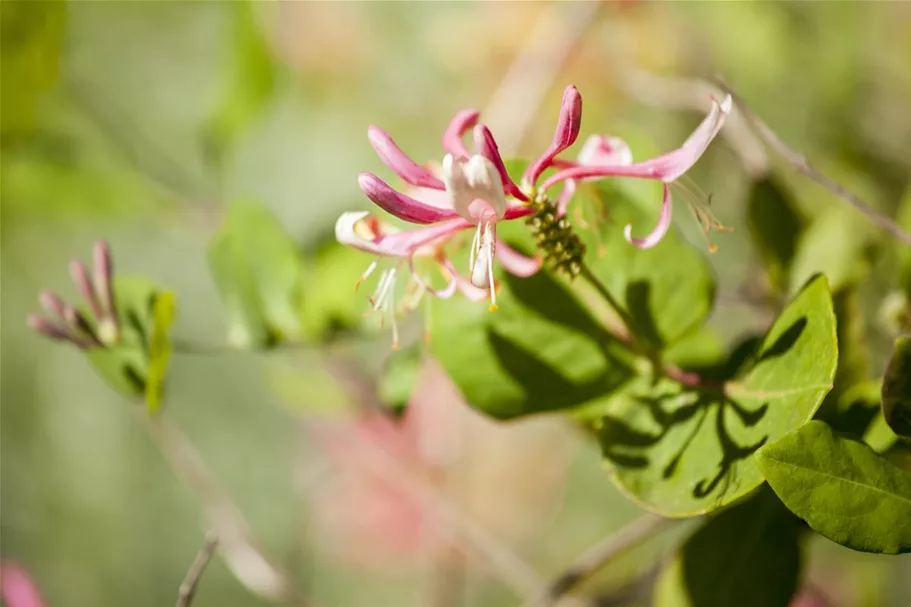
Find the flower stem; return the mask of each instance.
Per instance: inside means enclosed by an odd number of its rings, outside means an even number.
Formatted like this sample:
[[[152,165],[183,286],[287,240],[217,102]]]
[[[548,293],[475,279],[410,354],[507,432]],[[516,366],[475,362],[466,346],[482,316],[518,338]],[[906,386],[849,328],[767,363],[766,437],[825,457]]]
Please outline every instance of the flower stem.
[[[610,292],[604,284],[591,270],[584,261],[581,265],[580,276],[586,279],[589,283],[607,303],[623,323],[623,333],[615,336],[620,340],[634,348],[638,349],[634,331],[635,323],[631,315]]]

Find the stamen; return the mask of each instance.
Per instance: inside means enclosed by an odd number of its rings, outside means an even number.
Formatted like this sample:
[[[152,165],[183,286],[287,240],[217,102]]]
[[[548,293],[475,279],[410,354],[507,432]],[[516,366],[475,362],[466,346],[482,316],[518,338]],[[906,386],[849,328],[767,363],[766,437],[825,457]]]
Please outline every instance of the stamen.
[[[496,292],[493,269],[493,260],[495,252],[496,243],[495,226],[495,222],[488,222],[485,236],[486,240],[485,245],[487,252],[487,268],[491,302],[488,309],[492,312],[498,309],[496,302]]]
[[[379,259],[376,259],[371,263],[365,271],[356,282],[355,287],[355,291],[357,291],[361,283],[365,280],[371,275],[378,265]]]

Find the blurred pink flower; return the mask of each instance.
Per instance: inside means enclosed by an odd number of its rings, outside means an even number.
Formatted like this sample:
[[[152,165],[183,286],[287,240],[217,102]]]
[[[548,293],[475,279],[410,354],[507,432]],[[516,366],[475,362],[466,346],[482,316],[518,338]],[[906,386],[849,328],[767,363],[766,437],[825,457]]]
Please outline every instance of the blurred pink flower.
[[[502,539],[515,538],[546,514],[559,498],[569,447],[568,435],[551,420],[537,420],[505,426],[487,420],[467,407],[444,372],[430,359],[423,364],[408,408],[399,420],[378,412],[343,420],[322,420],[311,425],[312,435],[331,467],[330,478],[313,489],[312,501],[320,532],[329,549],[348,562],[368,566],[413,563],[444,548],[452,539],[452,531],[436,510],[440,504],[414,488],[416,484],[447,500],[473,522]]]
[[[0,594],[8,607],[43,607],[45,604],[35,584],[24,568],[14,561],[7,560],[0,562]]]

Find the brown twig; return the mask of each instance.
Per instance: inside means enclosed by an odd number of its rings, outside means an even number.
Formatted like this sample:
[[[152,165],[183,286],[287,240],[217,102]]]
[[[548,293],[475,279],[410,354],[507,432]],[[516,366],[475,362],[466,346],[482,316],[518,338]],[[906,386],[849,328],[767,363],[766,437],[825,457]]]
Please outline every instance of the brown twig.
[[[150,434],[174,470],[193,492],[202,505],[213,531],[219,538],[218,552],[231,572],[251,593],[268,600],[301,606],[308,603],[298,595],[291,581],[291,577],[267,555],[254,539],[247,523],[240,511],[218,484],[199,453],[187,436],[163,414],[152,417],[146,416],[144,407],[136,407]]]
[[[836,182],[813,167],[808,160],[805,155],[786,144],[771,128],[767,123],[754,113],[741,97],[719,78],[718,83],[721,88],[731,96],[739,109],[753,126],[760,138],[796,169],[840,198],[850,204],[873,223],[907,245],[911,246],[911,235],[902,229],[895,221],[883,214]]]
[[[204,544],[197,554],[178,590],[178,596],[176,607],[189,607],[195,594],[197,587],[202,575],[215,552],[218,542],[217,536],[213,531],[209,531],[206,535]]]
[[[578,584],[600,570],[612,560],[627,550],[633,547],[674,521],[651,513],[635,520],[588,549],[579,557],[561,574],[548,585],[545,590],[525,603],[525,607],[547,607],[553,604]]]

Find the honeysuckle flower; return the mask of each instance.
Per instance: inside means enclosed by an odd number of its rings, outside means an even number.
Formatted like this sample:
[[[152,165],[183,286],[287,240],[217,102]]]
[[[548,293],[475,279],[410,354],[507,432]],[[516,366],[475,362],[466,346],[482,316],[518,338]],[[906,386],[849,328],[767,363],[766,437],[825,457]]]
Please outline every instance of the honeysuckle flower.
[[[80,260],[73,260],[70,264],[70,272],[72,280],[83,297],[96,321],[94,327],[84,315],[73,306],[64,302],[55,294],[49,291],[42,292],[39,297],[39,302],[46,315],[31,314],[27,318],[27,323],[30,328],[50,338],[70,342],[82,349],[111,346],[119,339],[119,322],[112,284],[113,264],[109,247],[104,241],[97,241],[93,248],[93,268],[92,273]]]
[[[671,223],[672,207],[670,185],[691,168],[702,155],[723,126],[725,118],[732,110],[732,100],[729,94],[720,102],[713,100],[712,108],[707,116],[679,149],[642,162],[634,163],[629,147],[622,140],[613,137],[593,136],[586,143],[575,166],[567,166],[545,180],[541,187],[545,189],[562,182],[570,180],[610,177],[629,177],[660,180],[663,184],[663,198],[659,219],[652,231],[642,238],[632,237],[632,225],[627,225],[624,232],[626,239],[632,244],[640,248],[654,247],[665,235]]]
[[[382,274],[373,303],[394,292],[394,279],[406,262],[415,282],[424,291],[446,298],[457,290],[474,300],[489,299],[491,311],[496,309],[497,284],[493,276],[496,262],[515,275],[528,276],[536,272],[547,258],[555,268],[573,277],[580,273],[584,247],[564,215],[580,181],[620,176],[659,180],[665,185],[661,213],[656,227],[643,238],[632,237],[632,225],[625,228],[627,241],[643,249],[656,245],[668,230],[671,219],[671,185],[695,163],[718,132],[731,108],[731,97],[714,103],[711,112],[680,148],[647,161],[634,163],[629,147],[620,139],[595,135],[587,141],[575,163],[558,157],[576,142],[581,128],[582,99],[574,85],[565,89],[555,132],[548,148],[526,168],[518,185],[508,173],[491,131],[479,121],[479,112],[469,109],[456,113],[443,133],[442,144],[445,154],[437,168],[417,163],[401,150],[389,134],[374,125],[368,129],[368,139],[382,161],[407,184],[399,191],[374,174],[360,173],[358,183],[368,198],[387,213],[418,227],[399,232],[373,230],[367,239],[360,238],[354,226],[368,216],[343,214],[336,227],[339,242],[393,260],[393,269]],[[522,219],[530,226],[543,254],[530,258],[508,247],[497,235],[498,222]],[[459,232],[474,228],[466,277],[455,269],[446,254],[446,248]],[[432,256],[449,282],[445,289],[431,290],[423,277],[414,271],[414,258]],[[544,192],[556,184],[564,185],[556,200],[551,201]],[[462,137],[471,130],[474,150],[468,148]],[[363,279],[377,266],[372,263]],[[539,183],[547,170],[554,171]]]

